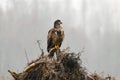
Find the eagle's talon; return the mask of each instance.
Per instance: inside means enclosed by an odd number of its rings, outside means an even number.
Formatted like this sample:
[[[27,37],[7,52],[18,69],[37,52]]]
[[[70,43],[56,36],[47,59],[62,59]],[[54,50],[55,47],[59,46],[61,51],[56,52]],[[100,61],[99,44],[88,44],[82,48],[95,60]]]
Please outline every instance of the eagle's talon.
[[[59,46],[57,45],[55,45],[55,49],[59,49]]]

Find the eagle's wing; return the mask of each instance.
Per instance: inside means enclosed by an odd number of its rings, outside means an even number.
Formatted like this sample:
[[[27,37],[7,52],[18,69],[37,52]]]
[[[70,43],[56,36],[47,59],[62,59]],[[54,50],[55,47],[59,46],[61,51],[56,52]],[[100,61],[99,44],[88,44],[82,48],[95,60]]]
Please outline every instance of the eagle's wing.
[[[47,50],[49,53],[49,49],[52,43],[52,30],[49,30],[47,38]]]
[[[61,32],[61,38],[59,46],[60,48],[62,43],[64,39],[65,34],[64,36],[64,31],[62,27]]]
[[[64,37],[65,37],[63,28],[61,30],[62,40],[63,42]]]

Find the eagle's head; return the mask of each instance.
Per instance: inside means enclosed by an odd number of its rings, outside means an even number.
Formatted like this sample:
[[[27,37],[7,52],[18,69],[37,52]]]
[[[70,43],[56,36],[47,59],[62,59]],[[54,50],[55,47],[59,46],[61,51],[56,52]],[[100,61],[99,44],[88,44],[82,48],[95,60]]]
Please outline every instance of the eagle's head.
[[[59,19],[55,21],[54,24],[54,28],[60,27],[60,24],[62,24],[61,19],[60,21]]]

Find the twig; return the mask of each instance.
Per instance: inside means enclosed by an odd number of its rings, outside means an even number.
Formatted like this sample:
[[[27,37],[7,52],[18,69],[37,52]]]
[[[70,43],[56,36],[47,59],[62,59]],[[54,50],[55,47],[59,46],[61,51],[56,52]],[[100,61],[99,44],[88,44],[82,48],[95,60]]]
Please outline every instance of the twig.
[[[44,54],[44,52],[40,45],[40,40],[37,40],[38,45],[40,50],[42,54],[40,55],[43,56]]]
[[[29,63],[29,59],[25,48],[24,49],[27,61],[27,63]]]

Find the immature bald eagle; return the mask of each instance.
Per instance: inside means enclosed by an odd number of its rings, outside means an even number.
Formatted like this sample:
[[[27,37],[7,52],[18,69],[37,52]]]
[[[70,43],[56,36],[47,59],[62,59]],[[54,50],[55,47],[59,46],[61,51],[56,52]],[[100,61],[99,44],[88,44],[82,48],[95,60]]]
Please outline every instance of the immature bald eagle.
[[[64,33],[63,29],[60,24],[61,24],[63,23],[59,20],[56,20],[54,23],[54,27],[53,28],[49,30],[47,38],[47,50],[49,53],[49,57],[50,57],[54,56],[54,52],[58,49],[60,48],[64,38]]]

